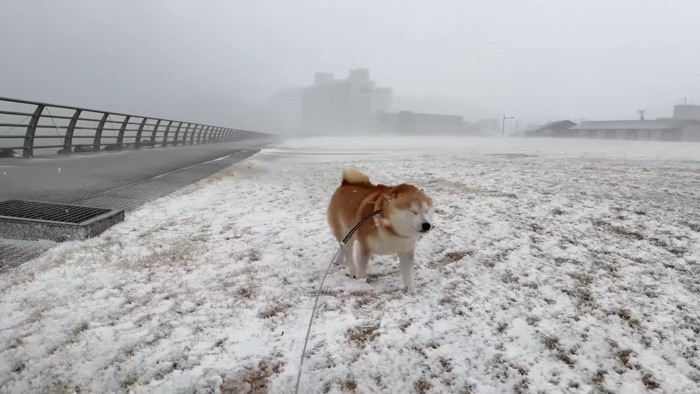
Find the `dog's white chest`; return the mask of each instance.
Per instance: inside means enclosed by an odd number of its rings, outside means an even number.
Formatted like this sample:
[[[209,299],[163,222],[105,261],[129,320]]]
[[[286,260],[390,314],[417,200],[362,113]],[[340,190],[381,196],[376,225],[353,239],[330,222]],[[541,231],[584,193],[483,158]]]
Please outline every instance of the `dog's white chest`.
[[[370,238],[368,241],[372,253],[380,255],[392,255],[398,253],[405,253],[414,250],[417,239],[415,238],[406,238],[389,235],[385,235],[374,238]]]

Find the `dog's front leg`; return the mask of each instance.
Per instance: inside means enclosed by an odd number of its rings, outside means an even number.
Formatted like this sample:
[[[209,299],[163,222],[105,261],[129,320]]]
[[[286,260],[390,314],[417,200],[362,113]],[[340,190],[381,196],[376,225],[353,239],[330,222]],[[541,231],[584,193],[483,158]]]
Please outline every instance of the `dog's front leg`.
[[[356,272],[354,257],[354,240],[350,240],[343,248],[343,258],[345,261],[348,268],[348,273],[351,278],[355,278]]]
[[[360,243],[357,257],[356,262],[357,264],[355,272],[356,273],[355,278],[357,279],[366,281],[367,275],[367,269],[370,257],[370,253],[367,247],[361,243]]]
[[[413,295],[416,294],[414,283],[414,250],[404,253],[399,254],[399,262],[402,279],[403,284],[409,294]]]

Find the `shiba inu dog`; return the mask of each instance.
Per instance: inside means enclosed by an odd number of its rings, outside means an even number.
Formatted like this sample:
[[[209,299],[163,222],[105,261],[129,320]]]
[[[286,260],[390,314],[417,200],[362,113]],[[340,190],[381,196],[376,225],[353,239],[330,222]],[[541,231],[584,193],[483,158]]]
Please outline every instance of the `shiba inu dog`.
[[[371,255],[398,255],[401,275],[403,284],[410,294],[415,294],[414,277],[414,252],[416,243],[421,236],[431,230],[434,216],[433,201],[423,191],[412,185],[402,184],[396,186],[376,185],[371,183],[368,176],[357,169],[343,171],[341,184],[332,196],[327,212],[329,224],[336,239],[340,242],[354,226],[364,218],[377,210],[382,210],[379,214],[361,226],[345,246],[342,257],[348,267],[350,276],[357,279],[366,280],[368,263]],[[357,257],[355,262],[354,241],[358,242]]]

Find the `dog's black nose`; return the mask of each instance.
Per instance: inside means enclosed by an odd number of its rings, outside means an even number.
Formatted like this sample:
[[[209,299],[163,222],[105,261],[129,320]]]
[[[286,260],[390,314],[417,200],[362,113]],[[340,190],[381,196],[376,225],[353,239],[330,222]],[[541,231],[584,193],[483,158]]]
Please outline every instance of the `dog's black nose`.
[[[430,230],[431,228],[431,224],[426,222],[422,224],[422,231],[426,232]]]

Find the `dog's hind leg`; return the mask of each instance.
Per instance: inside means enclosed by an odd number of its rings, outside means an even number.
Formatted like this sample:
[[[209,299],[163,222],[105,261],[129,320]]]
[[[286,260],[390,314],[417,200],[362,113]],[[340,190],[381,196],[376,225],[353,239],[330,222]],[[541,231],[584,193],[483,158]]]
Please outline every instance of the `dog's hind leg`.
[[[409,252],[399,254],[399,262],[402,279],[403,284],[407,290],[409,294],[416,294],[414,283],[414,250]]]

